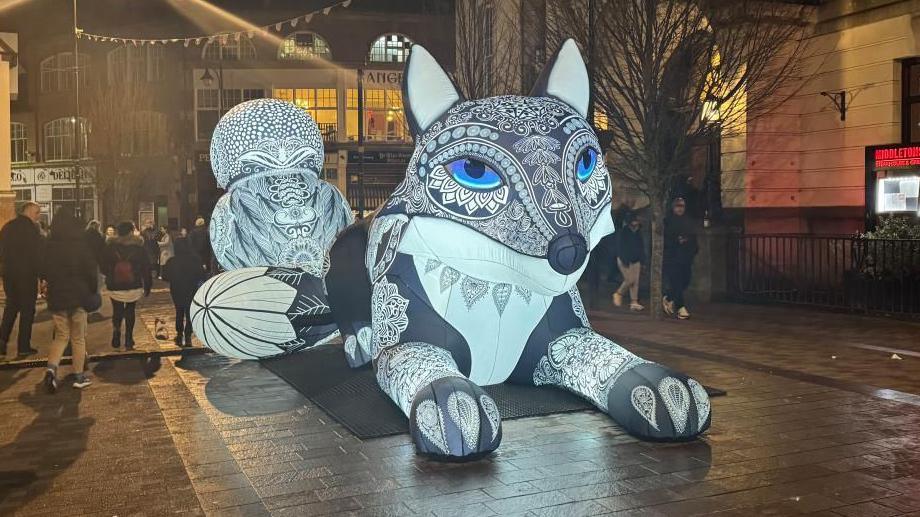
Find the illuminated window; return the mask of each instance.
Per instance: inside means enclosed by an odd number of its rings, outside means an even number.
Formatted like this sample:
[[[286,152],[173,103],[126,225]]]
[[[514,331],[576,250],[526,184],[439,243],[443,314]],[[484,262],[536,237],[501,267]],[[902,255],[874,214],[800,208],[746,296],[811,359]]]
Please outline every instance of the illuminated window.
[[[241,36],[239,40],[231,37],[227,37],[222,41],[216,39],[206,44],[201,57],[205,60],[213,61],[224,60],[229,61],[252,60],[256,58],[256,51],[249,39]]]
[[[401,92],[397,90],[368,89],[364,91],[365,101],[364,109],[365,113],[364,133],[366,141],[403,142],[409,141],[410,137],[405,117]],[[347,89],[346,118],[346,135],[349,141],[357,141],[358,105],[357,89]]]
[[[595,110],[594,115],[594,128],[598,131],[605,131],[609,129],[609,120],[607,114],[599,110]]]
[[[28,139],[25,126],[23,123],[13,122],[11,125],[11,155],[13,163],[20,163],[28,161]]]
[[[44,59],[40,65],[40,88],[42,92],[68,91],[73,89],[74,81],[74,65],[73,52],[63,52]],[[90,57],[85,54],[79,54],[79,74],[82,86],[86,87],[89,83],[89,71]]]
[[[331,53],[327,41],[315,33],[309,32],[297,32],[286,37],[282,42],[279,48],[278,59],[285,60],[306,61],[315,58],[322,58],[327,59],[331,58]]]
[[[276,89],[272,92],[274,98],[287,101],[308,112],[317,124],[325,141],[336,141],[338,113],[337,115],[337,91],[333,89],[322,89],[298,88],[296,89]]]
[[[398,34],[387,34],[378,38],[372,45],[370,52],[369,59],[371,62],[392,63],[403,63],[408,56],[410,48],[413,43],[410,39],[405,36]]]
[[[75,141],[76,117],[66,117],[53,120],[44,125],[44,157],[46,161],[75,159]],[[80,117],[80,139],[81,157],[87,157],[87,138],[89,127],[86,119]]]

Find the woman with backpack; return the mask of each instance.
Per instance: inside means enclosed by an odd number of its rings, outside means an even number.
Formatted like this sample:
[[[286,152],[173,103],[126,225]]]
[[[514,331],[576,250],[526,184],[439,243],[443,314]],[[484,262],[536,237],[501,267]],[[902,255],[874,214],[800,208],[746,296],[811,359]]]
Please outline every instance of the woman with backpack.
[[[121,322],[125,321],[125,350],[132,350],[134,346],[133,330],[135,323],[135,304],[141,297],[149,295],[152,283],[150,260],[144,246],[144,240],[134,234],[135,228],[133,222],[125,221],[117,225],[116,230],[117,236],[106,245],[104,270],[106,277],[106,284],[113,304],[113,327],[112,348],[121,347]]]
[[[55,214],[44,256],[43,272],[47,286],[47,303],[52,315],[55,331],[48,358],[48,367],[43,384],[53,393],[58,387],[58,369],[61,358],[69,342],[72,343],[73,368],[76,375],[73,387],[82,389],[92,384],[85,374],[87,310],[95,310],[99,300],[97,296],[97,265],[92,251],[87,243],[82,225],[66,207]]]

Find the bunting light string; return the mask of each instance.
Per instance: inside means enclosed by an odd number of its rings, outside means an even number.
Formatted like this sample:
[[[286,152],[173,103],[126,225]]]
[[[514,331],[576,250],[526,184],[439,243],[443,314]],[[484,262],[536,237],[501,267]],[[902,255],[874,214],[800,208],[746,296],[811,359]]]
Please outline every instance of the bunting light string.
[[[198,47],[203,43],[207,44],[218,39],[224,45],[230,38],[238,42],[243,36],[252,39],[258,33],[270,34],[272,30],[276,32],[281,32],[285,26],[296,27],[301,21],[306,24],[310,22],[314,16],[319,14],[328,15],[336,8],[348,8],[353,0],[343,0],[317,10],[291,18],[256,28],[238,31],[232,31],[215,34],[176,38],[138,38],[104,35],[85,32],[81,29],[77,29],[76,34],[78,38],[90,41],[126,44],[131,44],[135,46],[152,45],[183,44],[186,48],[193,44]]]

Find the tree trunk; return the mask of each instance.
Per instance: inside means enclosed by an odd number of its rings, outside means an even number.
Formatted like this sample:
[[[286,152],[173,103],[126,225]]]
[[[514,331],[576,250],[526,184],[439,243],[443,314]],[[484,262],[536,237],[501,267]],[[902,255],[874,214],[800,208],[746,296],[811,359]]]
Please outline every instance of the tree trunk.
[[[660,320],[663,316],[662,300],[663,292],[663,267],[664,239],[664,210],[661,202],[657,196],[653,196],[650,203],[651,213],[651,255],[649,263],[650,286],[649,307],[653,320]]]

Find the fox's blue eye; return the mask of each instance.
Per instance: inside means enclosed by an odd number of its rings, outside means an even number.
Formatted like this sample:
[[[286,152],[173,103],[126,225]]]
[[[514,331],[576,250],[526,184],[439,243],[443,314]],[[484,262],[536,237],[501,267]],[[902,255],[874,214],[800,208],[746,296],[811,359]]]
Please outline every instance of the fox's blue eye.
[[[470,159],[459,159],[448,164],[447,168],[456,182],[468,189],[481,191],[494,189],[502,185],[502,179],[496,172],[481,161]]]
[[[593,172],[597,164],[598,154],[594,149],[588,148],[583,151],[577,160],[576,169],[576,175],[579,180],[583,182],[587,181]]]

